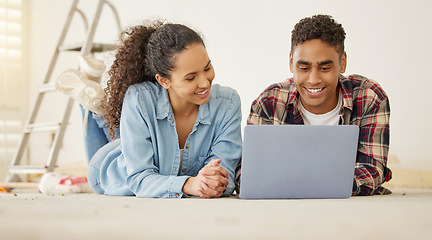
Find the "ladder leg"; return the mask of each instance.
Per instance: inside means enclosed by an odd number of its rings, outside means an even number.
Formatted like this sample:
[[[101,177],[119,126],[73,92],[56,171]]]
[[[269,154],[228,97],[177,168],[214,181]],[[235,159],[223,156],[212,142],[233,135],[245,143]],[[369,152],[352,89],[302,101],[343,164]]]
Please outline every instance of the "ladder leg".
[[[118,33],[121,33],[122,29],[120,22],[120,19],[118,13],[116,9],[110,1],[106,0],[105,2],[111,9],[113,13],[116,20],[118,31]]]
[[[107,4],[113,12],[117,25],[118,30],[119,34],[121,32],[121,28],[120,19],[118,15],[118,13],[114,6],[109,1],[105,0],[99,0],[99,3],[91,26],[88,32],[86,40],[84,45],[81,50],[81,55],[84,56],[88,55],[91,51],[94,37],[95,33],[100,17],[104,4]]]
[[[81,54],[82,56],[86,56],[90,54],[92,48],[94,35],[95,35],[96,28],[99,21],[100,16],[102,11],[103,6],[105,2],[104,0],[99,0],[99,2],[93,21],[91,26],[88,32],[86,40],[81,50]]]
[[[77,5],[79,0],[74,0],[69,12],[69,13],[64,26],[56,47],[56,49],[51,61],[48,71],[46,75],[43,83],[48,83],[58,58],[60,45],[61,46],[62,46],[73,17],[74,14],[77,9]]]
[[[56,163],[60,148],[61,148],[62,144],[62,142],[66,129],[72,110],[74,102],[73,98],[69,98],[66,109],[65,108],[64,116],[61,123],[59,131],[56,133],[51,149],[48,159],[46,163],[47,168],[47,172],[53,172],[55,167],[55,163]]]

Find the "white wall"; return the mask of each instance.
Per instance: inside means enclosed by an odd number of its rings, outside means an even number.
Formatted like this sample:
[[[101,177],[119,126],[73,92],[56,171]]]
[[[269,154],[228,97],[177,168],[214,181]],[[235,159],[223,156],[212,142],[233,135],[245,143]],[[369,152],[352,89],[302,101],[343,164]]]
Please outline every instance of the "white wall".
[[[358,73],[379,81],[389,96],[391,105],[391,155],[395,155],[403,164],[420,166],[432,164],[432,158],[428,150],[432,128],[428,120],[432,118],[428,103],[429,91],[432,87],[429,71],[432,53],[432,13],[432,2],[419,0],[407,1],[376,0],[354,1],[332,0],[327,1],[313,0],[294,1],[276,0],[259,1],[237,0],[204,1],[196,0],[152,0],[148,1],[134,0],[116,0],[111,2],[117,7],[123,26],[140,23],[140,20],[162,18],[172,22],[187,24],[204,35],[208,51],[216,71],[216,82],[233,87],[238,91],[242,99],[243,122],[245,122],[251,103],[266,86],[291,76],[288,65],[288,57],[290,46],[290,33],[294,26],[301,18],[319,13],[333,15],[338,22],[342,23],[347,34],[346,49],[348,56],[348,64],[347,73]],[[44,0],[31,0],[31,58],[30,81],[32,90],[42,80],[72,1]],[[80,161],[84,160],[80,115],[77,106],[71,120],[60,161]],[[114,26],[109,10],[105,7],[96,39],[106,41],[113,39]],[[80,6],[89,16],[93,14],[98,1],[94,0],[81,1]],[[78,39],[83,35],[80,19],[76,18],[77,25],[67,37]],[[41,141],[34,141],[31,156],[37,156],[48,144]],[[68,56],[64,65],[59,66],[59,71],[76,64],[75,56]]]

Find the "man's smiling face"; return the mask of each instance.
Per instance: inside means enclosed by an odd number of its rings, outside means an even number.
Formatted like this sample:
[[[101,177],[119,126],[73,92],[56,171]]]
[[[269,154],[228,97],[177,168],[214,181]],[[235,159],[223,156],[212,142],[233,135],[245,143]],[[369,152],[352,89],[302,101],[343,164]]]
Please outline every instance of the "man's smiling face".
[[[326,43],[319,39],[312,39],[295,46],[293,52],[290,53],[290,67],[296,88],[300,95],[301,102],[305,109],[314,114],[323,114],[332,110],[336,107],[338,100],[338,79],[340,73],[344,73],[346,68],[346,53],[343,53],[341,58],[336,48]]]

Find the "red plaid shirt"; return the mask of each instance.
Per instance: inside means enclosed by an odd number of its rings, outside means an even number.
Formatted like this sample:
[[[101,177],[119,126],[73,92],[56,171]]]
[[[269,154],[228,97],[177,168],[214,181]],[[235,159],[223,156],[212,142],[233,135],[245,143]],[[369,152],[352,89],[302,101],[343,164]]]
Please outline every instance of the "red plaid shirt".
[[[340,125],[358,125],[360,129],[357,158],[353,186],[353,195],[362,195],[385,194],[392,193],[380,185],[391,179],[391,171],[387,167],[387,161],[389,146],[389,123],[390,111],[388,97],[379,84],[374,81],[358,75],[352,75],[347,77],[340,75],[339,82],[343,96],[343,105],[340,111]],[[270,124],[274,125],[285,124],[304,124],[302,115],[298,107],[299,95],[294,84],[293,79],[289,79],[281,83],[274,84],[269,87],[252,103],[250,115],[247,120],[248,125]],[[239,164],[236,176],[237,183],[239,183],[241,168]]]

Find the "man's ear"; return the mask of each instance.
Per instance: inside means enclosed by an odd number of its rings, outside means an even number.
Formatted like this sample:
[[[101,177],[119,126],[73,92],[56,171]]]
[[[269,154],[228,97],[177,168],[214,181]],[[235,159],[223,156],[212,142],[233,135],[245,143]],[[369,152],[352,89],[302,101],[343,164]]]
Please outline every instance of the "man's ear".
[[[161,76],[158,74],[157,73],[155,77],[159,84],[166,89],[169,89],[170,87],[170,80]]]
[[[293,58],[292,53],[290,50],[289,59],[290,71],[293,72]]]
[[[341,58],[340,65],[340,73],[345,73],[347,64],[347,57],[346,52],[344,52]]]

